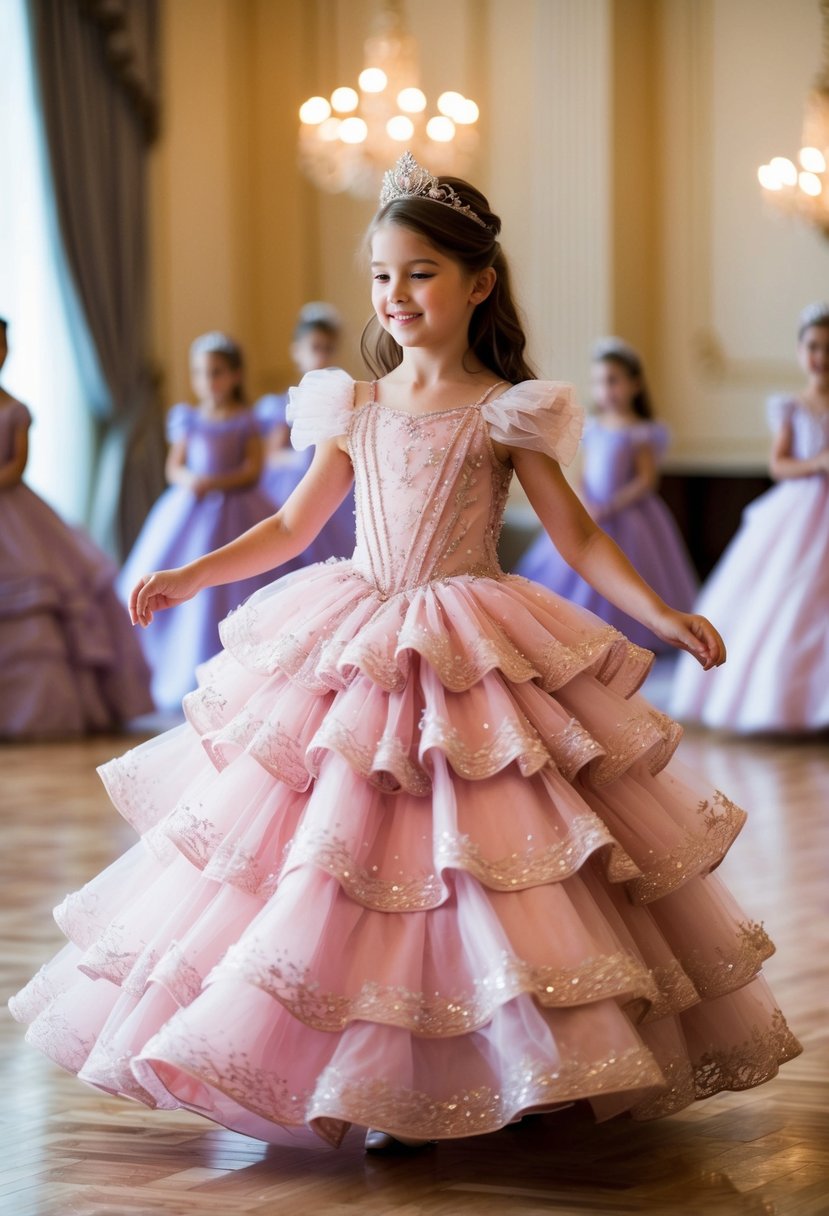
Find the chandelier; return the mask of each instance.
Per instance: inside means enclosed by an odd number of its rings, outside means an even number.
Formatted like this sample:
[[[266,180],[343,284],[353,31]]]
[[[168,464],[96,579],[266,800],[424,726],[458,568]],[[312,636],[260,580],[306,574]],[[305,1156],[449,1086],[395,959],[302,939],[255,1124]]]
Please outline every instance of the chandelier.
[[[807,98],[802,135],[802,145],[797,156],[797,164],[787,157],[777,156],[758,168],[758,178],[766,197],[779,209],[800,216],[829,236],[829,177],[826,172],[829,159],[829,0],[821,0],[823,66]]]
[[[357,88],[339,85],[328,98],[319,95],[308,98],[300,107],[299,166],[318,187],[330,192],[348,192],[363,197],[375,197],[382,174],[408,148],[436,174],[463,174],[476,147],[479,110],[475,102],[454,90],[442,92],[432,110],[419,84],[419,59],[416,39],[406,29],[401,0],[384,0],[364,46],[364,66],[357,79]]]

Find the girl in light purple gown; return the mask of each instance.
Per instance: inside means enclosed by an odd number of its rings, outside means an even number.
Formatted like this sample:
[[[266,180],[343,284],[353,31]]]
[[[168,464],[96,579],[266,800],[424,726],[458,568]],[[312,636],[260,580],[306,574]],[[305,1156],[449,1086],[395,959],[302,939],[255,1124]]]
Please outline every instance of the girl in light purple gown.
[[[69,527],[23,481],[28,453],[29,410],[0,387],[0,739],[38,739],[69,736],[111,729],[152,709],[148,671],[127,614],[114,589],[116,567],[82,530]],[[7,357],[7,323],[0,318],[0,369]]]
[[[242,350],[225,334],[213,332],[196,339],[191,348],[191,376],[198,405],[176,404],[167,415],[167,434],[170,446],[165,473],[170,485],[152,509],[122,571],[118,584],[125,599],[137,579],[149,570],[178,565],[194,559],[231,540],[273,513],[273,504],[258,485],[262,464],[262,446],[258,420],[244,402]],[[249,595],[272,579],[268,571],[209,590],[208,594],[158,617],[151,628],[141,632],[146,656],[152,670],[152,695],[160,709],[178,709],[185,694],[196,686],[196,668],[220,648],[218,623]]]
[[[261,485],[277,509],[284,505],[309,468],[313,457],[313,446],[300,452],[291,446],[289,425],[286,416],[288,393],[263,395],[253,407],[265,434],[265,460]],[[340,315],[333,306],[323,302],[310,302],[300,310],[291,347],[291,356],[299,376],[334,365],[341,333]],[[353,553],[355,540],[354,497],[350,492],[304,552],[283,567],[284,571],[300,568],[331,557],[347,557]]]
[[[654,421],[640,357],[628,344],[612,337],[597,344],[593,353],[592,388],[597,414],[587,422],[584,433],[581,496],[591,515],[616,542],[639,573],[662,598],[684,611],[690,611],[697,591],[696,575],[679,531],[669,509],[657,493],[659,461],[667,446],[668,434],[664,424]],[[626,634],[635,643],[658,652],[670,648],[650,630],[611,603],[566,563],[546,532],[542,531],[518,563],[515,572],[547,587],[571,601],[583,605]]]
[[[356,483],[357,541],[353,557],[288,574],[256,594],[222,624],[223,651],[200,671],[200,688],[185,699],[187,723],[109,763],[101,772],[110,796],[144,839],[60,906],[54,916],[70,942],[10,1003],[31,1042],[90,1084],[165,1109],[185,1108],[253,1136],[280,1141],[283,1126],[307,1125],[335,1146],[353,1123],[368,1127],[367,1149],[478,1135],[582,1099],[597,1116],[663,1117],[715,1092],[761,1084],[800,1049],[759,970],[773,944],[712,873],[744,823],[745,813],[673,757],[681,732],[635,693],[654,658],[591,613],[499,568],[496,542],[513,473],[573,565],[666,641],[692,651],[707,668],[724,660],[722,641],[709,621],[668,608],[588,515],[560,472],[577,448],[581,418],[569,385],[534,378],[498,237],[500,222],[479,190],[457,179],[436,180],[406,155],[385,177],[380,209],[370,229],[374,319],[364,347],[373,380],[357,382],[337,368],[308,373],[290,397],[295,444],[317,449],[309,472],[283,509],[236,541],[181,568],[142,576],[131,595],[132,617],[142,624],[207,588],[268,570],[299,554]]]
[[[801,395],[772,396],[766,410],[774,438],[769,471],[778,484],[747,506],[739,529],[705,585],[699,599],[700,610],[715,613],[727,637],[730,657],[727,670],[701,680],[682,657],[677,667],[670,709],[680,718],[735,732],[802,732],[829,728],[829,302],[805,308],[798,329],[798,358],[807,379]]]

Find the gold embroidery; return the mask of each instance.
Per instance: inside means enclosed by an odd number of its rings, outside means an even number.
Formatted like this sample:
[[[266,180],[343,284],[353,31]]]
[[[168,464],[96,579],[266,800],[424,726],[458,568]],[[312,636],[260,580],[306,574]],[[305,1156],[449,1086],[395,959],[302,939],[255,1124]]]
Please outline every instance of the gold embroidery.
[[[709,1000],[733,991],[744,985],[757,975],[763,962],[774,953],[776,948],[760,922],[743,922],[738,927],[736,949],[719,949],[720,957],[713,961],[699,949],[682,956],[682,966],[701,996]]]
[[[414,991],[399,985],[386,985],[368,980],[353,997],[323,990],[308,968],[300,968],[272,946],[246,940],[231,947],[220,964],[209,974],[207,983],[236,975],[274,997],[304,1024],[322,1031],[341,1031],[355,1019],[398,1026],[422,1037],[449,1037],[468,1033],[486,1024],[498,1007],[524,993],[532,994],[541,1006],[556,1008],[571,1007],[614,998],[651,1003],[658,1000],[658,991],[646,967],[623,952],[588,959],[574,967],[534,966],[504,951],[498,963],[489,974],[475,980],[473,990],[447,995]]]
[[[478,748],[470,747],[456,728],[438,714],[427,710],[423,714],[421,721],[422,738],[421,751],[435,747],[443,752],[456,773],[468,780],[481,780],[493,775],[515,760],[523,776],[530,776],[550,763],[551,757],[541,740],[528,722],[523,726],[514,718],[505,718],[492,733],[492,738]]]
[[[629,884],[628,891],[634,903],[647,903],[661,898],[682,885],[695,874],[712,869],[720,862],[745,822],[745,813],[718,790],[711,799],[702,801],[697,810],[703,822],[704,830],[700,832],[688,830],[682,843]]]

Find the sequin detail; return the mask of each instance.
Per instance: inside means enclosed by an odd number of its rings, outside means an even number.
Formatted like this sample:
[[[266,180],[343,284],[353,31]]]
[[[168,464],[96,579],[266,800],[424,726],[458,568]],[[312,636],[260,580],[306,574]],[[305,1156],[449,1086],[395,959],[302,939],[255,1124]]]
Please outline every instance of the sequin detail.
[[[683,841],[653,866],[646,869],[640,877],[632,880],[628,889],[635,903],[648,903],[663,897],[678,888],[694,875],[714,868],[723,858],[746,820],[746,813],[720,792],[716,791],[711,798],[700,803],[696,811],[703,824],[703,831],[687,830]]]

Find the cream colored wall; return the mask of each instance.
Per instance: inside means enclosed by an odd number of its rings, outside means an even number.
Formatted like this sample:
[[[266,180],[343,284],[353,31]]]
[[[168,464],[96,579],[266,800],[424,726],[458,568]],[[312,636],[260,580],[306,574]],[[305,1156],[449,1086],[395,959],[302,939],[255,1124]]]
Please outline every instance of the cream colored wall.
[[[798,384],[792,333],[797,308],[826,292],[829,243],[765,210],[754,175],[758,162],[797,147],[803,99],[818,56],[818,15],[815,0],[410,0],[407,12],[421,47],[422,84],[430,96],[455,85],[475,96],[482,106],[480,157],[473,173],[504,218],[504,237],[541,375],[574,380],[585,395],[589,343],[602,332],[618,331],[643,348],[660,410],[675,431],[675,460],[753,466],[765,458],[762,399],[774,388]],[[295,311],[308,298],[330,298],[346,317],[345,366],[360,373],[357,341],[368,312],[366,278],[355,257],[373,206],[365,201],[319,194],[295,167],[296,109],[306,95],[354,81],[375,0],[163,0],[166,125],[153,162],[153,335],[168,401],[187,394],[187,347],[194,334],[217,325],[235,332],[248,348],[251,393],[284,386],[293,377],[287,350]]]

